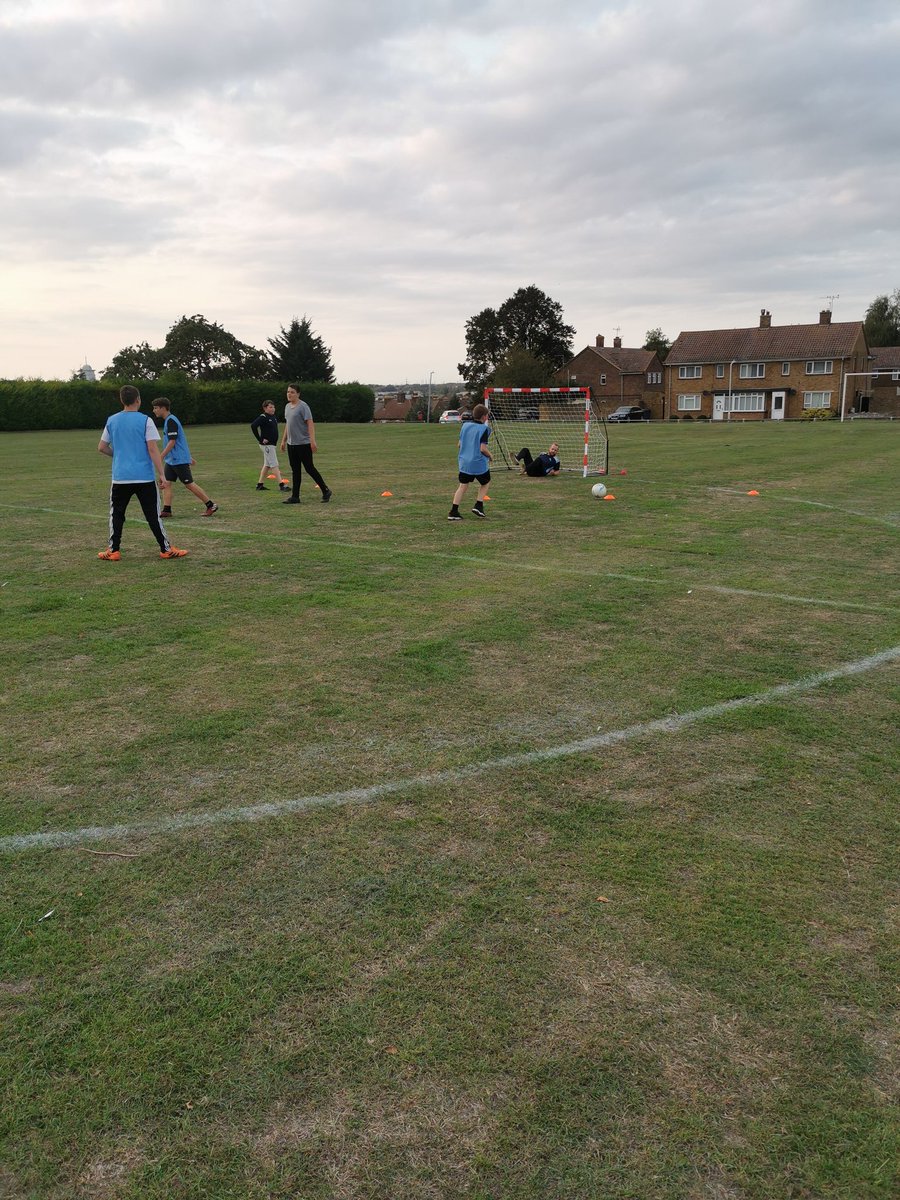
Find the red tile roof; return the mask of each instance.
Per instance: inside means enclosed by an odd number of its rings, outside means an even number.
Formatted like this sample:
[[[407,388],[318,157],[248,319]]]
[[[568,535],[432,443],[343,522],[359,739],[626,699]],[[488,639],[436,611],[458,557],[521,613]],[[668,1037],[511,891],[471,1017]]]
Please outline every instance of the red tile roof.
[[[892,347],[875,347],[871,348],[870,353],[874,361],[870,365],[875,369],[881,370],[888,369],[900,369],[900,346],[894,346]]]
[[[640,349],[590,346],[586,347],[623,374],[643,373],[648,370],[655,356],[655,351]]]
[[[777,327],[682,332],[676,339],[666,359],[666,366],[694,363],[715,363],[792,360],[819,358],[842,359],[852,354],[862,327],[861,321],[844,323],[792,325]]]

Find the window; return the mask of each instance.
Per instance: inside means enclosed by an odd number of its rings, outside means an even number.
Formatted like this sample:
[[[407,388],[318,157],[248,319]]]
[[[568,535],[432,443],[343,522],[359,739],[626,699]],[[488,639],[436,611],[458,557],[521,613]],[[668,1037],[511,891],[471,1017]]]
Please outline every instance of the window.
[[[604,386],[606,383],[606,374],[601,372],[599,379],[600,386]]]
[[[765,372],[765,363],[741,363],[739,366],[739,377],[742,379],[749,379],[764,378]]]
[[[725,372],[725,368],[724,364],[716,364],[716,377],[720,379],[724,378]]]
[[[832,393],[829,391],[813,391],[804,393],[803,405],[804,409],[822,409],[831,407],[831,401]]]
[[[900,370],[893,370],[891,376],[892,381],[895,382],[900,381]]]
[[[810,375],[829,374],[833,373],[833,360],[811,360],[806,362],[806,374]]]
[[[692,411],[699,410],[701,406],[701,398],[699,394],[681,394],[677,396],[677,407],[679,411]]]
[[[679,379],[685,379],[700,378],[702,373],[702,365],[684,365],[679,367]]]
[[[790,372],[790,361],[786,361],[782,363],[781,368],[781,372],[782,376],[787,376]]]
[[[647,380],[648,384],[660,384],[662,381],[662,372],[647,372]]]
[[[731,395],[730,412],[765,412],[765,393],[753,393],[748,392]],[[728,399],[726,395],[726,411],[728,408]]]

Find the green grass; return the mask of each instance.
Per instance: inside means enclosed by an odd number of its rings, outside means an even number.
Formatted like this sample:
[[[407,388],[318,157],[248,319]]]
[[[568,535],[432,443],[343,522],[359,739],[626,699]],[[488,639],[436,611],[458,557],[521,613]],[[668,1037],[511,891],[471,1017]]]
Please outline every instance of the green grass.
[[[861,423],[627,428],[612,431],[613,502],[594,501],[583,479],[528,481],[497,471],[485,523],[445,521],[456,472],[453,429],[322,426],[317,462],[336,496],[326,507],[307,489],[299,509],[254,491],[258,455],[246,429],[192,429],[197,480],[222,506],[213,520],[182,490],[169,531],[190,557],[163,563],[134,505],[119,564],[102,563],[109,468],[90,433],[5,434],[0,441],[3,654],[0,889],[0,1196],[39,1200],[225,1197],[690,1200],[871,1200],[896,1194],[896,1095],[896,662],[665,732],[511,768],[489,764],[760,692],[897,647],[898,432]],[[396,790],[230,824],[214,816],[229,809],[394,784]],[[119,831],[55,849],[15,849],[12,836],[118,825]]]

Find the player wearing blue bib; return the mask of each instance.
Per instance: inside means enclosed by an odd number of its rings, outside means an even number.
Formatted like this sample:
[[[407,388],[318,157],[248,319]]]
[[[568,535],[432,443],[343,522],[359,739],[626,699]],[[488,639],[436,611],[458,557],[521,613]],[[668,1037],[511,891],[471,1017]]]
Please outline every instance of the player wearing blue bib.
[[[477,404],[473,410],[471,421],[463,422],[460,428],[458,451],[459,484],[454,495],[448,521],[459,521],[463,519],[459,511],[459,507],[471,482],[477,480],[479,484],[478,496],[471,512],[483,520],[486,516],[483,505],[490,479],[490,465],[493,456],[486,446],[490,436],[488,424],[488,409],[484,404]]]
[[[159,545],[161,558],[182,558],[188,552],[173,547],[169,541],[159,516],[159,497],[155,479],[163,474],[163,462],[158,445],[159,435],[153,421],[139,411],[141,402],[140,393],[136,387],[125,385],[120,389],[119,396],[123,411],[111,416],[106,423],[97,450],[112,459],[108,548],[98,554],[99,559],[119,562],[121,541],[128,504],[133,496],[137,496],[147,523]]]
[[[172,516],[171,504],[172,484],[179,479],[205,506],[205,516],[212,516],[219,508],[194,481],[191,469],[195,462],[191,454],[181,422],[171,413],[168,398],[158,397],[152,404],[154,414],[158,420],[162,420],[165,443],[162,453],[164,464],[164,477],[162,481],[163,507],[161,515],[165,518]]]

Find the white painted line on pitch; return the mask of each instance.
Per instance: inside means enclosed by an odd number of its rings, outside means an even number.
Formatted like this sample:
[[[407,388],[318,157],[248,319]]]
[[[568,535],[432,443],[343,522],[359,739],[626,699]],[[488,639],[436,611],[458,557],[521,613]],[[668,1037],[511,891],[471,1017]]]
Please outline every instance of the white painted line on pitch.
[[[500,569],[537,572],[581,578],[615,579],[653,587],[670,587],[674,590],[710,591],[719,594],[780,601],[805,605],[880,614],[895,614],[899,608],[895,605],[876,605],[858,602],[834,600],[753,589],[745,589],[680,580],[654,578],[630,573],[568,567],[554,564],[526,563],[435,550],[423,547],[389,547],[379,543],[363,541],[359,542],[313,534],[288,534],[279,538],[279,545],[291,542],[316,546],[332,545],[345,549],[378,553],[386,557],[410,556],[435,558],[444,561],[460,562],[490,570]],[[191,534],[197,533],[255,539],[259,537],[258,531],[230,529],[218,520],[215,525],[191,526]],[[98,514],[75,513],[71,511],[0,503],[0,508],[92,519]]]
[[[221,809],[212,812],[187,814],[128,825],[98,826],[70,830],[11,835],[0,838],[0,852],[64,848],[81,842],[114,840],[143,835],[166,834],[186,829],[207,828],[225,824],[248,823],[317,808],[361,804],[423,788],[457,784],[490,771],[516,769],[569,756],[589,753],[638,738],[663,733],[677,733],[689,725],[740,710],[811,691],[830,682],[864,673],[900,659],[899,645],[862,659],[754,694],[612,731],[600,732],[574,742],[510,755],[469,765],[363,787],[288,800]]]

